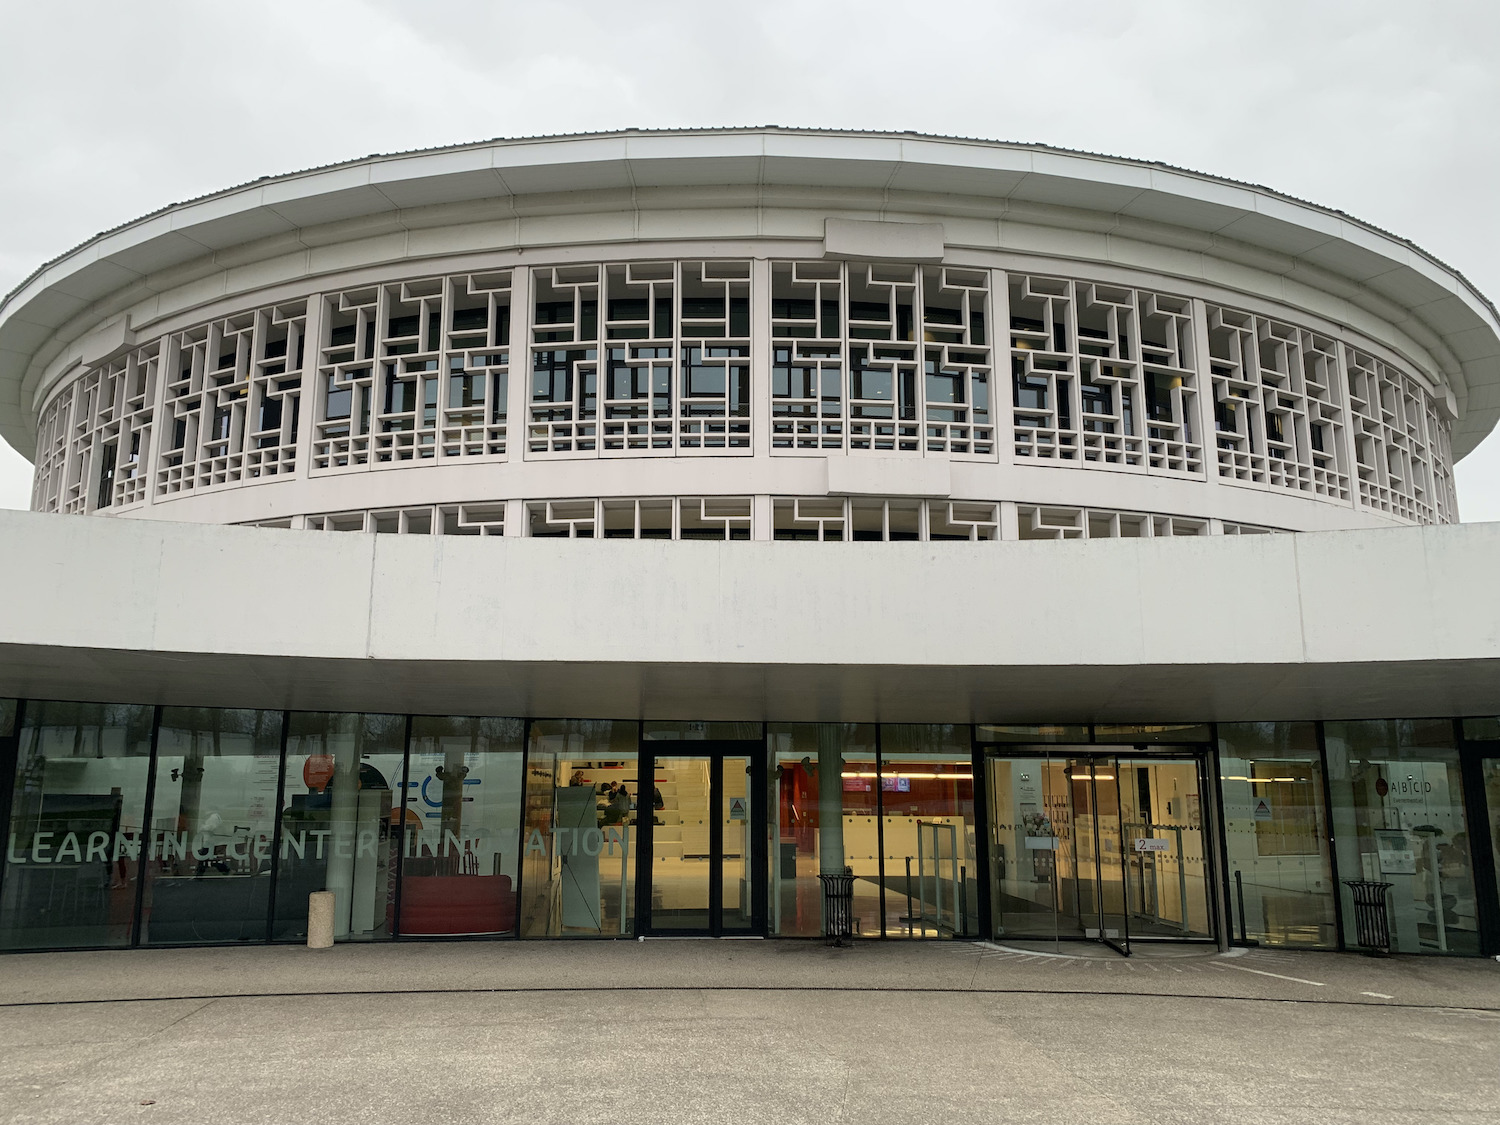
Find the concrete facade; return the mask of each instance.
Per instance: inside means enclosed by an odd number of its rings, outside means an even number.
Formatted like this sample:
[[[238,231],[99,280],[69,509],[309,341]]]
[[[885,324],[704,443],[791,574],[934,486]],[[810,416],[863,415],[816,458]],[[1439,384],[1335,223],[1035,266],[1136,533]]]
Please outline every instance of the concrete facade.
[[[7,589],[28,591],[0,619],[0,694],[181,704],[631,718],[1029,722],[1395,717],[1500,712],[1500,594],[1489,579],[1500,543],[1500,526],[1478,525],[1281,536],[1062,543],[671,543],[326,534],[0,513],[0,573]],[[1106,583],[1121,612],[1101,616],[1081,593]],[[1225,621],[1253,623],[1225,639]]]

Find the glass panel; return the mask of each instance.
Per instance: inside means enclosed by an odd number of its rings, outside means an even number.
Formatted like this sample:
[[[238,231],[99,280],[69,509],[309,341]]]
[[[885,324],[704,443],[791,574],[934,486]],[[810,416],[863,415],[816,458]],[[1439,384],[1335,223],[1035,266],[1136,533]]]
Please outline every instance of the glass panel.
[[[880,809],[875,726],[841,727],[821,724],[817,766],[820,801],[819,873],[837,874],[847,872],[854,876],[851,925],[855,935],[877,936],[883,934],[888,920],[893,928],[905,907],[905,898],[888,897],[883,889],[880,838]],[[835,794],[839,813],[836,828],[832,810]],[[821,933],[822,890],[819,883],[818,894]]]
[[[13,735],[17,704],[16,700],[0,698],[0,739]]]
[[[266,940],[271,878],[271,855],[280,764],[282,712],[274,711],[167,708],[162,713],[152,804],[151,846],[141,921],[143,942],[155,945]]]
[[[654,827],[651,881],[651,925],[657,929],[710,930],[711,820],[711,759],[706,757],[666,756],[656,756],[654,785],[664,796],[664,808],[656,814],[665,824]]]
[[[1209,937],[1211,933],[1199,771],[1195,760],[1119,759],[1118,786],[1121,810],[1130,936]]]
[[[876,814],[875,725],[831,724],[777,724],[768,731],[772,767],[769,781],[770,889],[770,932],[780,936],[814,936],[823,933],[823,900],[819,874],[841,874],[847,863],[855,872],[854,924],[856,933],[880,934],[879,851],[875,830]]]
[[[753,925],[753,894],[751,877],[753,805],[756,795],[751,784],[751,758],[730,755],[722,759],[722,795],[721,799],[722,835],[722,893],[721,928],[725,931],[749,930]]]
[[[1314,723],[1219,724],[1219,764],[1230,875],[1229,892],[1233,935],[1272,945],[1317,948],[1338,947],[1321,762]]]
[[[645,794],[637,784],[637,753],[640,728],[635,721],[547,720],[531,724],[526,783],[525,834],[521,933],[525,936],[615,936],[634,933],[636,830],[639,803]],[[653,791],[651,805],[660,820],[663,806]]]
[[[1388,882],[1392,947],[1396,952],[1479,953],[1475,892],[1461,778],[1452,722],[1445,719],[1326,723],[1325,735],[1335,837],[1341,878]],[[1355,914],[1348,889],[1344,887],[1345,942],[1356,946]]]
[[[1099,724],[1094,727],[1094,741],[1101,743],[1174,743],[1205,744],[1211,742],[1211,731],[1208,724]]]
[[[991,897],[993,931],[997,938],[1022,939],[1082,936],[1077,917],[1073,871],[1073,816],[1065,762],[1056,759],[991,757],[986,763],[990,807]]]
[[[1497,887],[1500,891],[1500,758],[1488,758],[1483,760],[1482,767],[1487,811]]]
[[[883,806],[884,880],[887,908],[900,907],[894,918],[887,918],[887,934],[933,937],[970,936],[978,934],[977,869],[973,822],[973,784],[970,727],[947,725],[884,725],[881,729],[881,790]]]
[[[705,721],[676,721],[646,720],[642,725],[642,738],[647,741],[691,740],[696,741],[749,741],[760,742],[763,736],[761,722]]]
[[[418,812],[405,839],[401,871],[399,932],[404,936],[494,935],[515,933],[524,722],[515,719],[415,717],[412,722],[407,782],[407,810]]]
[[[1500,740],[1500,717],[1481,717],[1464,719],[1463,724],[1464,738],[1471,740]]]
[[[128,945],[131,939],[144,817],[153,708],[144,706],[30,702],[20,735],[3,893],[0,903],[0,949]]]
[[[985,724],[978,724],[975,728],[975,740],[980,743],[1089,743],[1089,728],[1084,725],[1042,725],[1036,726]]]
[[[1119,774],[1115,760],[1104,757],[1069,760],[1068,767],[1077,831],[1077,896],[1084,937],[1099,938],[1128,952],[1129,931],[1127,926]]]
[[[300,940],[306,937],[309,893],[328,889],[335,893],[335,940],[375,940],[389,938],[394,915],[395,875],[405,776],[405,716],[292,712],[289,723],[286,760],[283,769],[283,812],[279,851],[273,940]],[[406,820],[415,827],[418,814],[408,806]]]

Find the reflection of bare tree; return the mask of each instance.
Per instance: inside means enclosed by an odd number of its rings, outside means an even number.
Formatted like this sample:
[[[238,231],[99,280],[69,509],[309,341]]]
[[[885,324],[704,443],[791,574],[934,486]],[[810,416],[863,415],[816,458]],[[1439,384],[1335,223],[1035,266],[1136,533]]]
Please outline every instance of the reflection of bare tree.
[[[471,769],[465,761],[467,755],[478,756],[480,741],[479,723],[471,719],[468,723],[468,748],[465,752],[463,741],[455,737],[442,738],[444,761],[433,773],[443,786],[440,823],[438,872],[442,874],[460,874],[463,858],[458,849],[450,847],[449,840],[462,841],[462,805],[465,779]]]

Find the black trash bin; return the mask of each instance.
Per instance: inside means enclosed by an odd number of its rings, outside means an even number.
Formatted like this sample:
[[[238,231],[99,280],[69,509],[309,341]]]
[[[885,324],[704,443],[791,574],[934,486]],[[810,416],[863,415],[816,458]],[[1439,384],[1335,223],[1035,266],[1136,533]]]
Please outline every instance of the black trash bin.
[[[1381,956],[1389,953],[1390,939],[1387,898],[1387,892],[1394,884],[1378,881],[1346,880],[1344,884],[1350,888],[1354,905],[1357,943],[1366,954]]]
[[[844,939],[851,937],[853,932],[853,908],[852,904],[854,877],[850,868],[846,867],[844,874],[820,874],[824,895],[824,936],[828,945],[842,945]]]

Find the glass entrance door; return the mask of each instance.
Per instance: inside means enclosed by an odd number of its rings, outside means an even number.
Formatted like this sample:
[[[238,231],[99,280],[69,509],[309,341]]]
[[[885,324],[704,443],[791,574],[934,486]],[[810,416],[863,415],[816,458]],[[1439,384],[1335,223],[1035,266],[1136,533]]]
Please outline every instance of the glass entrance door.
[[[1204,834],[1201,829],[1201,773],[1193,758],[1123,757],[1077,746],[991,751],[984,760],[989,809],[990,895],[993,931],[998,940],[1095,940],[1128,954],[1132,938],[1202,938],[1210,936]]]
[[[645,838],[641,914],[644,933],[711,936],[763,934],[765,929],[766,811],[758,797],[763,791],[764,753],[694,744],[690,753],[654,753],[643,760],[650,783],[640,785],[642,834]],[[649,822],[644,814],[647,800],[652,808]]]

